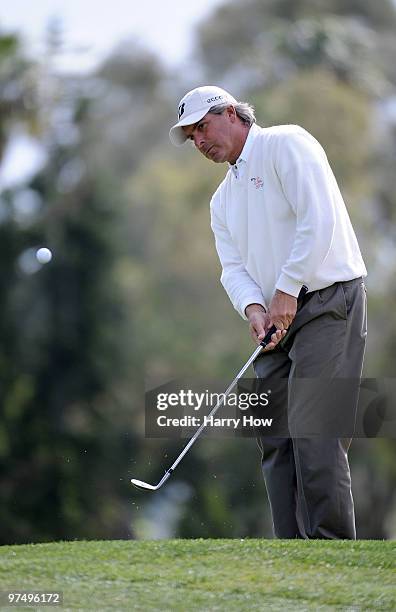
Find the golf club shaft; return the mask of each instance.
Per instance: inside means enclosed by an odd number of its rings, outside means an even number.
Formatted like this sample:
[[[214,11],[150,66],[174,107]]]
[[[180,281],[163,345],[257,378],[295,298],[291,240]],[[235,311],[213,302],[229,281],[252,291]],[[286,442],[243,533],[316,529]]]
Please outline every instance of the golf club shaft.
[[[223,394],[221,399],[211,411],[203,423],[198,429],[169,469],[165,473],[160,481],[157,485],[152,485],[136,479],[131,479],[132,484],[140,489],[149,490],[157,490],[167,481],[174,470],[194,443],[206,426],[207,421],[213,416],[224,403],[227,397],[238,381],[262,351],[271,341],[272,336],[276,331],[276,327],[273,325],[268,331],[264,338],[257,347]],[[309,289],[304,284],[299,294],[299,298],[303,298]]]
[[[210,412],[207,418],[209,419],[217,412],[220,407],[224,404],[225,400],[236,384],[239,379],[262,351],[262,347],[258,346],[254,352],[224,393],[223,393],[222,397],[216,405]],[[205,421],[198,429],[194,435],[189,441],[181,453],[175,461],[171,467],[169,471],[173,471],[194,443],[201,433],[206,426]]]
[[[207,417],[208,421],[218,410],[224,403],[226,398],[235,386],[237,382],[242,376],[262,351],[271,341],[271,337],[277,330],[276,326],[273,325],[266,334],[264,338],[238,373],[224,393],[221,399],[211,411]],[[205,420],[198,429],[172,465],[166,472],[164,478],[168,478],[200,435],[203,430],[206,426]],[[304,284],[297,299],[302,299],[308,291],[308,287]]]
[[[222,395],[222,397],[213,409],[212,409],[207,418],[208,419],[213,416],[224,403],[227,397],[242,376],[262,351],[265,346],[270,342],[272,334],[276,332],[276,327],[272,326],[261,343],[257,347],[230,384],[226,390]],[[206,426],[205,421],[198,429],[172,465],[167,472],[171,473],[177,466],[194,443]]]

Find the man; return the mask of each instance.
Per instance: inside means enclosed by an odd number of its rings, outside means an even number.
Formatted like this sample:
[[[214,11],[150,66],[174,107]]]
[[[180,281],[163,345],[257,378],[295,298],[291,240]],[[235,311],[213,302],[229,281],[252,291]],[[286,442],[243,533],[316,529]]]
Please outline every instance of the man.
[[[322,422],[331,422],[331,410],[319,411],[317,385],[301,384],[301,379],[328,381],[341,378],[357,380],[361,375],[366,337],[366,298],[363,280],[366,270],[343,200],[323,149],[313,136],[299,126],[292,125],[263,128],[256,126],[253,107],[238,101],[222,88],[205,85],[188,92],[178,106],[178,121],[170,130],[171,141],[178,146],[190,139],[201,154],[215,163],[229,162],[229,171],[211,199],[211,223],[222,268],[221,281],[232,303],[243,318],[248,320],[252,337],[258,344],[273,324],[278,328],[270,343],[254,364],[256,375],[261,378],[278,377],[288,379],[287,403],[291,437],[273,438],[261,436],[262,466],[271,507],[275,536],[282,538],[307,538],[352,539],[356,537],[350,474],[347,453],[352,437],[331,437],[322,429],[307,437],[305,417],[315,416],[313,429]],[[356,389],[350,395],[351,405],[344,407],[346,420],[353,418],[357,400]],[[297,301],[303,285],[308,286],[308,293]]]

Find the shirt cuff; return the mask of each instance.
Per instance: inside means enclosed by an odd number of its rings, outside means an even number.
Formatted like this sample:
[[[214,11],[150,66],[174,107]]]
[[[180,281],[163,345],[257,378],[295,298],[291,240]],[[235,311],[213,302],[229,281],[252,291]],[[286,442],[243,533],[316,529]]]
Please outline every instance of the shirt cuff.
[[[246,307],[251,304],[258,304],[262,305],[265,310],[267,310],[267,307],[265,301],[261,293],[257,295],[252,295],[241,302],[239,312],[244,320],[248,320],[246,316],[245,311]]]
[[[279,278],[276,284],[276,289],[293,296],[297,298],[304,283],[296,281],[289,276],[284,273],[282,273]]]

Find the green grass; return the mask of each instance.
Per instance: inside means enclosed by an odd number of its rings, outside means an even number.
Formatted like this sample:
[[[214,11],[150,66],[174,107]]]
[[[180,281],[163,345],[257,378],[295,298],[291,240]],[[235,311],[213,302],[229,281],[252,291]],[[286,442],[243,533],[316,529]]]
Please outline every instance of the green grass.
[[[174,540],[152,541],[83,541],[0,547],[0,590],[12,589],[63,590],[64,609],[97,610],[185,611],[304,610],[396,610],[396,574],[395,569],[396,543],[388,541],[294,541],[258,540]],[[35,609],[52,610],[44,607]]]

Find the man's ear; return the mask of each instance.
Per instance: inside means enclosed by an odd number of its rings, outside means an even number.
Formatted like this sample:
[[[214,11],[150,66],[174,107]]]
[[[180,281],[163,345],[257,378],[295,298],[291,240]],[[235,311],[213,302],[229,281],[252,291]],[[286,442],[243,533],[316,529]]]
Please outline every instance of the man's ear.
[[[233,123],[235,122],[237,117],[235,109],[232,105],[231,105],[226,108],[226,112],[227,116],[231,121]]]

